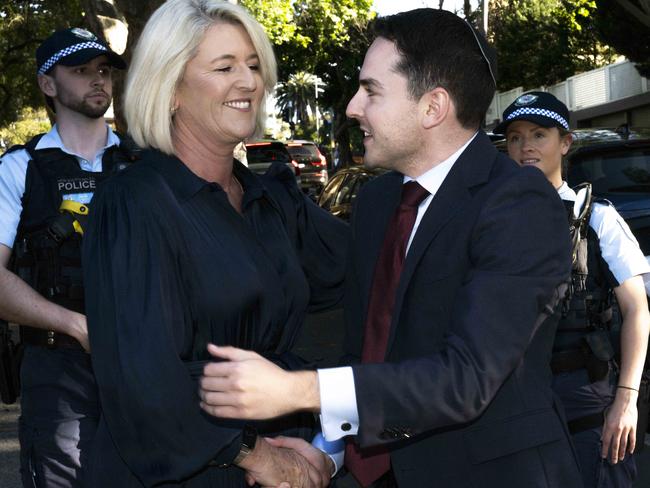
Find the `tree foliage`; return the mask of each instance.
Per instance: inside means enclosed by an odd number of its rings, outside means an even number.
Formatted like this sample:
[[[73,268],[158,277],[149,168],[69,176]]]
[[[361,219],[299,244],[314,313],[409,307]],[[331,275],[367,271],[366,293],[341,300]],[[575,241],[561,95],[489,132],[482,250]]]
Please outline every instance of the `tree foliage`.
[[[376,15],[370,10],[373,0],[239,0],[240,4],[250,10],[266,29],[275,48],[278,64],[280,82],[287,83],[291,75],[301,72],[314,73],[324,80],[324,92],[319,101],[320,107],[331,109],[333,116],[333,131],[340,146],[341,157],[345,161],[351,161],[350,142],[350,129],[354,124],[345,118],[345,108],[358,86],[358,75],[368,44],[366,32],[368,22]],[[326,140],[329,134],[323,134]]]
[[[38,134],[50,131],[51,125],[46,109],[42,108],[36,110],[30,107],[26,107],[22,109],[17,121],[8,124],[7,126],[0,128],[0,153],[16,144],[24,144],[34,136]]]
[[[301,70],[296,73],[289,75],[289,79],[285,82],[278,83],[276,90],[276,104],[284,120],[290,121],[297,120],[302,127],[302,133],[306,132],[306,128],[310,118],[310,114],[315,115],[317,105],[316,92],[317,86],[322,87],[324,82],[316,75]]]
[[[612,62],[615,56],[614,52],[600,42],[593,19],[596,8],[595,0],[493,0],[490,4],[490,37],[498,53],[499,89],[505,90],[520,86],[527,88],[553,85],[577,73],[590,70]]]
[[[641,75],[645,77],[650,77],[650,3],[643,0],[597,0],[597,10],[595,20],[598,30],[604,41],[633,62]]]
[[[73,26],[89,26],[85,23],[79,0],[0,0],[0,50],[1,54],[0,59],[0,126],[4,126],[9,122],[16,121],[25,107],[38,108],[44,106],[44,99],[36,84],[36,74],[35,51],[39,44],[55,30]]]

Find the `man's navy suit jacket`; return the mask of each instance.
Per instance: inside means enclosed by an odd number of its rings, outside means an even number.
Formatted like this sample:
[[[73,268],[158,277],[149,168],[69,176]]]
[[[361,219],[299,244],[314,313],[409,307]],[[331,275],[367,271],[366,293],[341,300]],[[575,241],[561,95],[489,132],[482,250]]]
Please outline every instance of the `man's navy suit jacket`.
[[[553,399],[549,364],[557,317],[552,311],[571,268],[569,236],[565,210],[556,192],[538,168],[522,168],[494,148],[486,135],[480,131],[452,168],[423,217],[406,258],[397,291],[385,364],[353,365],[360,424],[357,440],[363,448],[384,444],[390,449],[393,471],[400,487],[471,488],[578,488],[582,485],[566,427]],[[349,260],[346,314],[346,351],[352,364],[360,357],[373,273],[389,220],[399,202],[403,176],[393,171],[368,183],[359,196],[352,224],[352,246]]]

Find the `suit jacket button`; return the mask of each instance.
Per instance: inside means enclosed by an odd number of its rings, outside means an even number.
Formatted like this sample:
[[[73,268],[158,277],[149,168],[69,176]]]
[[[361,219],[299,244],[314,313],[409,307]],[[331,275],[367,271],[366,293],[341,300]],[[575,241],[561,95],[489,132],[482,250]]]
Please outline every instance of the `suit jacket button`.
[[[350,431],[352,427],[350,423],[349,422],[345,422],[341,424],[341,430],[345,432],[346,432]]]

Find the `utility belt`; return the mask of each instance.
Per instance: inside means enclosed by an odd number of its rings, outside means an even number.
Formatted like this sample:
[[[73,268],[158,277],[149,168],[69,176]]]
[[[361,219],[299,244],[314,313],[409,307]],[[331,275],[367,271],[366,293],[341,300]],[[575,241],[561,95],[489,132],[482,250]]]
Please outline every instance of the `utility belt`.
[[[551,369],[554,375],[576,371],[583,369],[587,371],[589,382],[592,383],[605,380],[612,368],[616,374],[615,354],[608,329],[604,327],[598,328],[587,326],[582,322],[568,320],[561,324],[556,335],[555,343],[551,361]],[[570,420],[567,425],[571,435],[587,430],[604,426],[604,411]],[[603,311],[606,314],[611,314],[611,309]]]
[[[45,347],[49,349],[65,349],[84,350],[80,343],[75,339],[69,335],[49,330],[40,329],[27,326],[21,326],[21,335],[23,343],[29,345],[34,346]]]
[[[604,360],[599,358],[591,351],[583,349],[577,349],[553,353],[551,364],[551,369],[554,375],[576,371],[582,369],[586,369],[588,374],[590,383],[592,383],[603,380],[607,375],[610,365],[609,360]]]

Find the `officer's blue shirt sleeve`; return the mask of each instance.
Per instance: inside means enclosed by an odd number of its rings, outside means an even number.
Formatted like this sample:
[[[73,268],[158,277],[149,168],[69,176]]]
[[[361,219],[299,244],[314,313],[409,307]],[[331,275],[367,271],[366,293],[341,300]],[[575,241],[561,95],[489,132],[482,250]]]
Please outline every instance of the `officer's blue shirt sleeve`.
[[[590,224],[599,238],[601,254],[616,281],[617,287],[631,277],[650,273],[650,266],[642,252],[637,241],[628,225],[612,205],[593,203]]]
[[[10,248],[13,247],[22,211],[22,198],[24,194],[27,165],[29,159],[29,155],[26,150],[22,149],[5,154],[0,161],[0,243]]]

